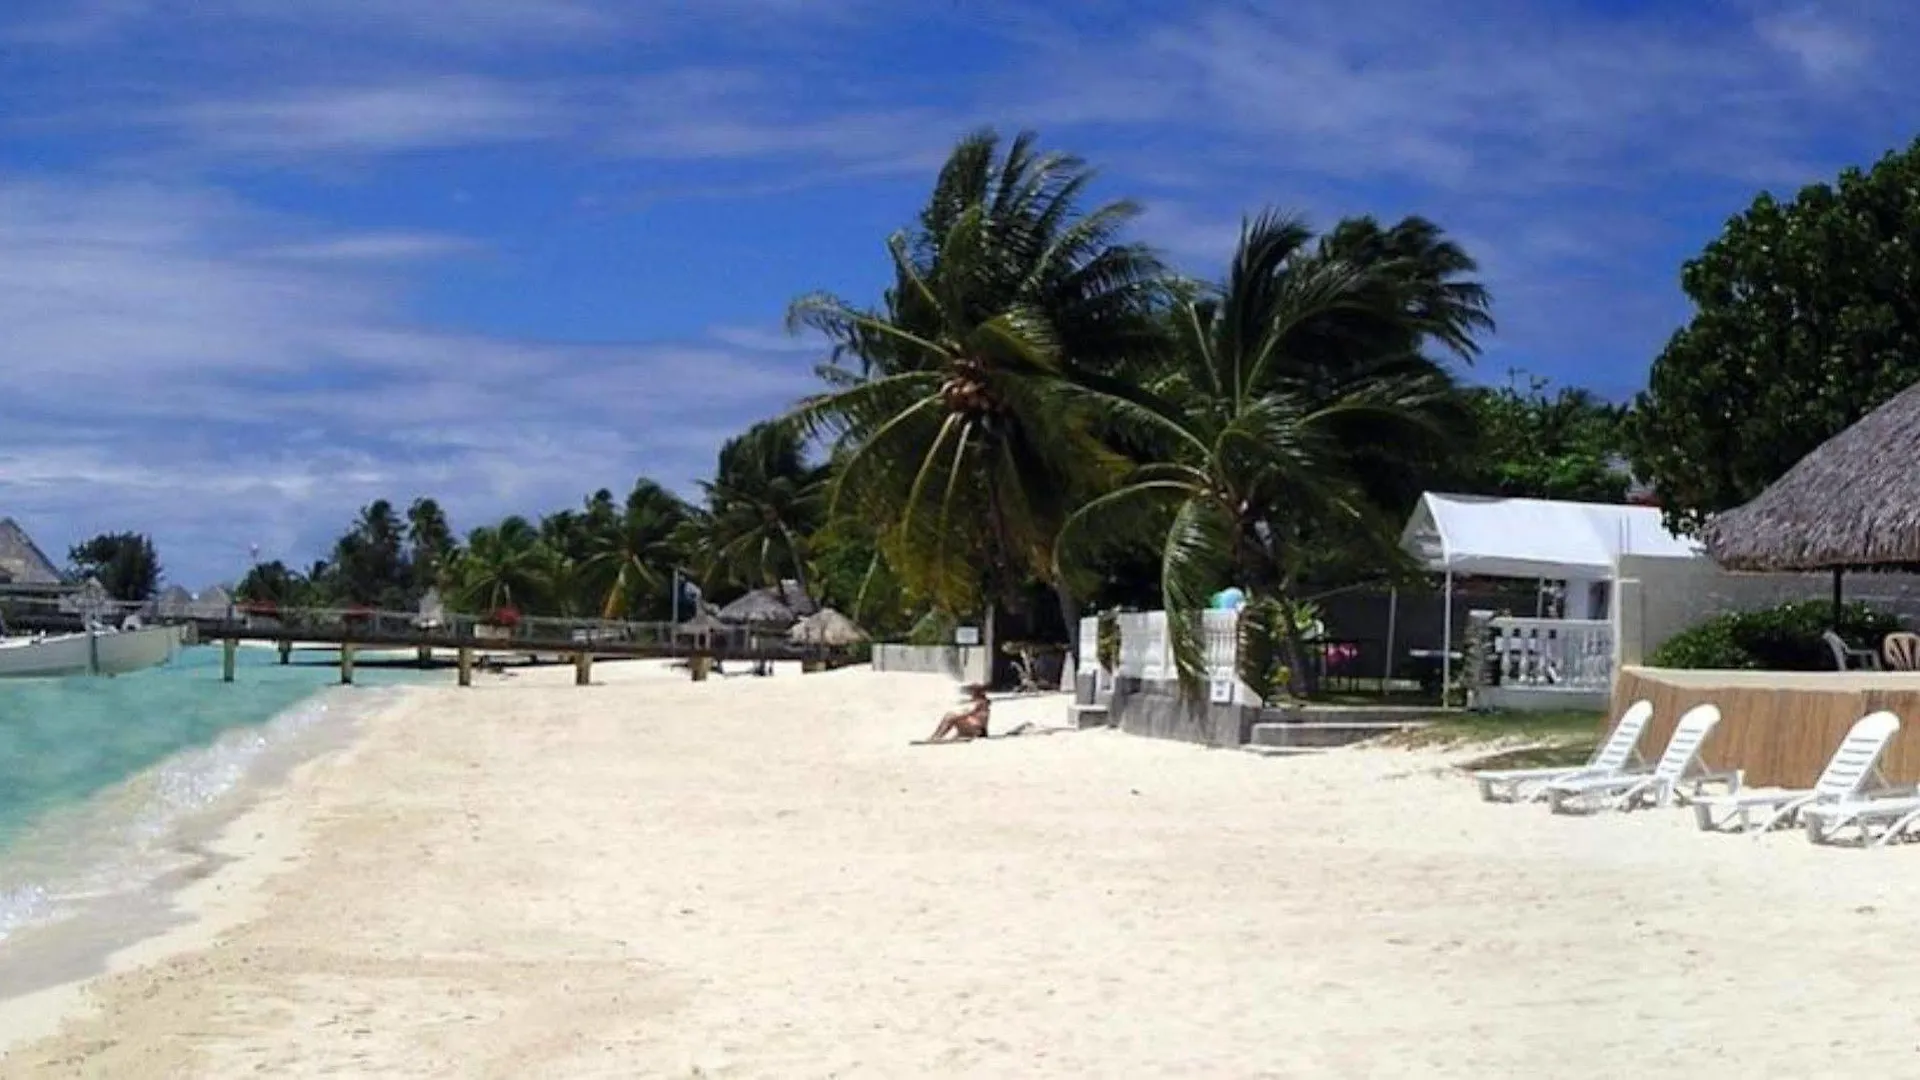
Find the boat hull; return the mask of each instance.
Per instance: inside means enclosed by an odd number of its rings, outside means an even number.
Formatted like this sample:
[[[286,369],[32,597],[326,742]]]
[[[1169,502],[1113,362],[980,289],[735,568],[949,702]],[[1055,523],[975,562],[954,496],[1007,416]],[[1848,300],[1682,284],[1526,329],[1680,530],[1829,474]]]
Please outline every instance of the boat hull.
[[[181,633],[178,627],[164,626],[93,634],[75,633],[22,641],[0,641],[0,678],[45,678],[92,674],[109,675],[124,674],[163,664],[173,657],[180,647]]]

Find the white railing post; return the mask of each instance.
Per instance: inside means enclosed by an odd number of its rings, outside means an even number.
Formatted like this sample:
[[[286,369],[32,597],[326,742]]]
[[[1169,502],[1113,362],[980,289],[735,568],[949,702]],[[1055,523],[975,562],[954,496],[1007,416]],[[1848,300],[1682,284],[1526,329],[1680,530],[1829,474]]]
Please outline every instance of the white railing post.
[[[1490,621],[1491,644],[1500,685],[1552,690],[1587,691],[1610,689],[1613,670],[1613,627],[1609,620],[1536,619],[1501,616]]]

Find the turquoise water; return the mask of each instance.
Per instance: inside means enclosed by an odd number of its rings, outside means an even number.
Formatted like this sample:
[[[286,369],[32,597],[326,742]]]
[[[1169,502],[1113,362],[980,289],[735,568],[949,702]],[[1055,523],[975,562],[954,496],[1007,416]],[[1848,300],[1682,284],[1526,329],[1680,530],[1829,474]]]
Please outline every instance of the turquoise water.
[[[355,715],[391,699],[390,686],[420,679],[421,672],[359,667],[354,688],[339,688],[336,667],[280,665],[272,649],[241,649],[235,683],[222,683],[218,647],[187,648],[167,666],[113,678],[0,681],[0,943],[20,927],[68,913],[91,898],[139,888],[178,866],[180,851],[168,846],[169,835],[193,818],[218,810],[275,751],[313,738],[324,729],[348,726]]]

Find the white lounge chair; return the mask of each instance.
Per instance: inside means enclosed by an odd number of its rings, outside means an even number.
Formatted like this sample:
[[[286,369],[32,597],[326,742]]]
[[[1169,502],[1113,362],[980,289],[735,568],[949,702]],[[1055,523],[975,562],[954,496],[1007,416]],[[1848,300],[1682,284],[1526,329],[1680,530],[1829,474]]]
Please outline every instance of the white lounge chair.
[[[1532,768],[1476,771],[1473,775],[1484,801],[1519,802],[1544,797],[1545,787],[1550,782],[1593,776],[1611,776],[1646,773],[1646,765],[1637,750],[1640,737],[1653,712],[1651,702],[1640,700],[1633,703],[1622,715],[1605,741],[1585,765],[1574,767]]]
[[[1699,755],[1702,745],[1720,719],[1718,707],[1704,703],[1682,715],[1666,748],[1651,774],[1582,778],[1549,783],[1545,792],[1553,813],[1600,809],[1608,806],[1627,811],[1648,803],[1662,807],[1677,799],[1688,801],[1700,797],[1703,787],[1710,783],[1727,783],[1730,792],[1738,792],[1742,776],[1739,770],[1715,771],[1703,768]]]
[[[1841,806],[1890,794],[1915,792],[1911,786],[1897,790],[1887,783],[1879,768],[1879,761],[1901,722],[1892,712],[1878,711],[1861,718],[1852,726],[1811,789],[1751,792],[1698,799],[1692,805],[1701,830],[1765,833],[1777,826],[1794,824],[1804,811],[1831,806]],[[1752,821],[1755,813],[1766,814],[1756,827]]]

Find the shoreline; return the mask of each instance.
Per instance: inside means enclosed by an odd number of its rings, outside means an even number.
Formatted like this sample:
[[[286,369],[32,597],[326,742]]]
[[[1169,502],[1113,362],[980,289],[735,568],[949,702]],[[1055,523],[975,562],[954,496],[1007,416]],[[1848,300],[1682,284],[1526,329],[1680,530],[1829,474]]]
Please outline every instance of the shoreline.
[[[64,1020],[87,1009],[86,987],[104,977],[206,944],[245,913],[241,910],[265,880],[300,849],[299,817],[281,804],[301,772],[350,751],[371,718],[403,707],[410,688],[395,685],[371,690],[382,697],[355,710],[337,687],[321,687],[255,728],[237,728],[222,734],[221,739],[259,738],[276,724],[292,725],[278,742],[263,742],[257,756],[248,760],[233,785],[210,804],[167,824],[163,850],[181,859],[144,883],[95,897],[44,923],[28,924],[0,943],[0,954],[11,968],[0,981],[0,1068],[20,1045],[55,1034]],[[170,757],[122,784],[147,781],[179,760]]]

